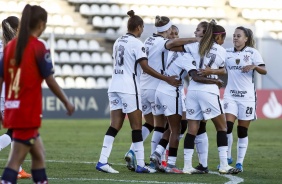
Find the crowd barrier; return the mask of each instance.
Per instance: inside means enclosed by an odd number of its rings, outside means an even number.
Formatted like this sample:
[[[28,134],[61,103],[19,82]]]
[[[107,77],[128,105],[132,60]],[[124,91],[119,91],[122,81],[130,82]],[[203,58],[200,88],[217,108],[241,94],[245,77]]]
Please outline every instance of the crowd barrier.
[[[110,116],[109,103],[107,93],[107,89],[65,89],[66,94],[67,94],[71,101],[76,107],[76,111],[71,118],[83,119],[98,118],[109,118]],[[258,118],[271,119],[282,119],[282,90],[257,90],[257,94],[258,100],[256,112]],[[49,89],[43,89],[43,100],[42,98],[43,106],[43,119],[51,119],[55,118],[62,119],[68,118],[65,110],[63,106],[57,98],[53,95]],[[221,89],[221,98],[224,91],[224,89]]]

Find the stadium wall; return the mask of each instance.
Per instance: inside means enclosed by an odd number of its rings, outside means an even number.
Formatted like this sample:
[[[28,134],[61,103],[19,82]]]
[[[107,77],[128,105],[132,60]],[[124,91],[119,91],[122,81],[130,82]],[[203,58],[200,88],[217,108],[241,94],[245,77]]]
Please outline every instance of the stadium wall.
[[[65,89],[66,94],[67,94],[71,102],[76,106],[76,111],[71,118],[79,119],[102,118],[109,118],[110,116],[109,103],[107,93],[107,89]],[[259,118],[282,119],[282,90],[257,90],[258,101],[257,106],[257,117]],[[43,89],[43,97],[42,101],[43,105],[43,118],[46,119],[54,119],[52,118],[64,119],[68,118],[65,110],[62,104],[52,93],[49,89]],[[221,91],[221,97],[223,96],[224,88]]]

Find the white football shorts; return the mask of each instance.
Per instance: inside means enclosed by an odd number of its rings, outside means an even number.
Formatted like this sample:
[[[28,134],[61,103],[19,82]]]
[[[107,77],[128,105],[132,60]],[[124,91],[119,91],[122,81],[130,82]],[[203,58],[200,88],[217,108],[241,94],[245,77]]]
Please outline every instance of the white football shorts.
[[[256,114],[256,102],[252,101],[237,101],[230,99],[224,99],[224,109],[225,113],[233,114],[235,116],[240,120],[255,120],[257,119]]]
[[[146,114],[153,113],[151,114],[156,115],[155,106],[155,94],[156,90],[152,89],[142,89],[140,93],[141,93],[141,97],[142,111],[143,115],[148,115]]]
[[[141,110],[141,102],[140,95],[130,94],[121,93],[117,92],[109,92],[108,94],[110,106],[110,111],[115,110],[122,109],[122,112],[125,113],[130,113],[136,110]]]
[[[201,91],[191,91],[191,90],[187,92],[186,99],[186,117],[187,119],[196,120],[208,120],[218,116],[219,115],[224,113],[223,110],[220,100],[218,95],[212,93]]]
[[[178,97],[171,96],[163,93],[159,91],[156,91],[155,102],[156,115],[160,115],[163,114],[166,116],[168,116],[178,114],[181,116],[183,111],[182,108],[182,101],[181,92],[180,92]]]
[[[184,90],[184,86],[181,91],[182,103],[182,111],[185,112],[186,112],[186,95]]]

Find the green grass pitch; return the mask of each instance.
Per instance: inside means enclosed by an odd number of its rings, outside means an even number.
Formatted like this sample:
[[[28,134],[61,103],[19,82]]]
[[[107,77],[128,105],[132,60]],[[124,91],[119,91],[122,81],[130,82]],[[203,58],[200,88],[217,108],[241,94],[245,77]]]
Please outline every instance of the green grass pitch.
[[[95,166],[99,158],[104,135],[109,125],[109,119],[74,120],[69,118],[68,120],[44,120],[40,132],[42,138],[46,149],[46,156],[47,174],[49,178],[49,183],[59,184],[70,183],[99,183],[103,184],[118,183],[165,183],[169,184],[192,183],[226,183],[232,181],[239,181],[238,178],[229,178],[217,174],[216,167],[219,162],[216,144],[216,132],[211,120],[207,125],[207,131],[209,138],[209,157],[208,161],[209,167],[213,174],[198,175],[174,174],[166,174],[162,173],[150,174],[138,174],[127,170],[123,158],[131,143],[131,133],[128,121],[125,121],[124,126],[117,136],[108,163],[112,163],[114,168],[121,172],[118,174],[109,174],[96,171]],[[282,130],[282,120],[257,120],[251,124],[249,132],[249,145],[244,163],[244,172],[235,176],[247,183],[251,183],[255,184],[260,183],[281,183],[282,177],[280,171],[282,167],[282,138],[281,134]],[[10,146],[0,152],[0,172],[2,173],[7,160]],[[179,146],[177,164],[179,168],[183,168],[183,138]],[[150,145],[151,134],[144,143],[145,149],[145,161],[149,163]],[[233,137],[234,135],[233,152],[233,158],[236,162],[236,149],[237,139],[236,126],[234,126]],[[30,155],[23,164],[24,169],[30,171]],[[18,184],[33,183],[29,179],[18,180]],[[193,166],[197,166],[197,155],[194,151]],[[5,133],[6,130],[1,129],[1,134]]]

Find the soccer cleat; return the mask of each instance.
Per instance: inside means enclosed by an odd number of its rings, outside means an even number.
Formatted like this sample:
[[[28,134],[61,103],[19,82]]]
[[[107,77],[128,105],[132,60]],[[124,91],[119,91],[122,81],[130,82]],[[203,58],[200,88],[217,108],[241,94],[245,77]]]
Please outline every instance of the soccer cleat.
[[[204,174],[209,172],[208,167],[203,167],[203,165],[199,163],[199,165],[194,168],[200,172],[196,173],[194,174]]]
[[[134,151],[130,150],[126,153],[126,154],[124,158],[125,159],[127,168],[132,171],[135,171],[136,167],[136,160]]]
[[[161,165],[165,168],[166,166],[167,168],[167,162],[166,161],[162,161]]]
[[[100,162],[98,162],[96,166],[96,168],[99,172],[100,171],[108,173],[119,173],[119,172],[111,167],[108,163],[104,163],[104,164]]]
[[[157,171],[155,169],[151,168],[148,166],[140,167],[142,166],[137,165],[135,172],[138,173],[154,173]]]
[[[20,179],[27,179],[32,177],[32,175],[26,172],[22,169],[19,173],[18,171],[18,175],[17,178]]]
[[[157,152],[156,151],[154,152],[153,153],[150,157],[150,161],[154,163],[155,167],[155,169],[160,171],[163,172],[163,169],[161,167],[161,155]]]
[[[219,167],[219,173],[222,174],[238,174],[240,171],[236,168],[230,167],[232,166],[227,165],[226,167]]]
[[[184,174],[183,173],[183,171],[179,169],[174,165],[167,164],[167,167],[164,168],[164,172],[167,173]]]
[[[235,167],[237,167],[235,168],[239,170],[239,172],[243,172],[243,167],[241,163],[237,163]]]
[[[233,162],[232,156],[231,158],[227,158],[228,165],[232,164]]]
[[[183,173],[190,174],[199,174],[199,171],[196,169],[192,167],[184,167],[183,169]]]

